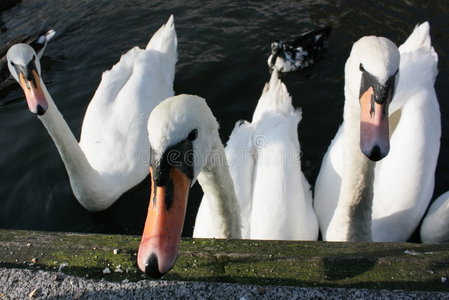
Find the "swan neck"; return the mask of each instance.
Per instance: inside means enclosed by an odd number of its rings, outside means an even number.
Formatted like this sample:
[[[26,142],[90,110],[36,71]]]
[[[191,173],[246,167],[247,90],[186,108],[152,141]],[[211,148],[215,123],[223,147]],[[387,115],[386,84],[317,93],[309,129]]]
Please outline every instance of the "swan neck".
[[[60,112],[57,108],[51,97],[45,88],[44,93],[46,94],[48,103],[48,108],[46,112],[43,116],[38,116],[38,117],[45,127],[55,143],[60,154],[64,161],[64,162],[69,161],[77,150],[81,151],[77,141]]]
[[[352,241],[372,241],[372,231],[371,227],[372,217],[373,191],[375,162],[368,159],[362,152],[360,148],[360,108],[353,103],[358,103],[356,99],[351,99],[352,101],[346,100],[345,104],[344,119],[344,164],[342,181],[339,199],[335,213],[331,225],[335,227],[332,230],[338,229],[337,240]]]
[[[213,221],[216,222],[216,228],[218,228],[220,233],[216,238],[241,238],[241,225],[239,204],[237,198],[225,153],[224,148],[217,133],[213,137],[213,150],[205,158],[205,164],[200,173],[198,179],[206,198],[209,202],[210,212],[215,217]]]
[[[102,180],[98,174],[91,166],[72,132],[54,102],[43,83],[42,88],[46,96],[48,104],[48,108],[44,115],[38,117],[45,127],[53,140],[64,163],[68,174],[74,195],[85,208],[91,211],[97,211],[104,208],[99,206],[100,202],[95,202],[96,198],[93,194],[94,186],[102,186]]]

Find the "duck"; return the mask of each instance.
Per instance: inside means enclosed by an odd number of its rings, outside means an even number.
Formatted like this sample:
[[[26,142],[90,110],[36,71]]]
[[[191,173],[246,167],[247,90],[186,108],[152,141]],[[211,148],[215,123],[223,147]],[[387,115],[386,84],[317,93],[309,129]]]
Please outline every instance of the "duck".
[[[150,116],[148,124],[151,157],[150,168],[152,183],[149,209],[138,253],[138,264],[140,269],[152,277],[161,277],[172,268],[176,260],[183,225],[190,186],[197,180],[205,193],[195,222],[194,237],[238,238],[318,239],[318,223],[312,207],[312,200],[310,187],[301,171],[300,162],[300,149],[297,134],[297,127],[301,117],[300,111],[293,109],[290,96],[274,70],[269,83],[265,87],[255,110],[252,122],[239,121],[232,133],[225,149],[218,134],[219,124],[204,99],[193,95],[180,95],[165,100],[154,109]]]
[[[429,24],[426,22],[417,26],[409,37],[399,48],[391,41],[383,37],[369,36],[362,38],[354,44],[345,66],[345,100],[343,122],[323,159],[322,165],[315,186],[314,207],[317,215],[323,240],[334,241],[406,241],[417,227],[430,201],[434,187],[434,175],[439,151],[441,131],[440,111],[434,87],[437,71],[438,56],[431,45]]]
[[[275,69],[279,72],[285,73],[304,69],[316,63],[318,59],[319,59],[326,44],[332,29],[329,25],[325,27],[305,32],[293,40],[284,41],[276,40],[271,43],[271,53],[267,62],[271,70]]]
[[[44,30],[30,35],[22,34],[9,41],[6,46],[0,49],[0,91],[4,90],[11,86],[11,85],[15,83],[8,68],[6,55],[9,48],[13,45],[21,43],[25,43],[30,45],[34,50],[40,60],[41,59],[46,48],[48,42],[53,38],[56,33],[56,31],[52,29],[48,30]]]
[[[431,244],[440,244],[449,242],[449,223],[448,219],[449,211],[449,190],[438,197],[430,206],[423,219],[420,229],[420,235],[422,243]]]
[[[142,181],[149,173],[147,125],[149,115],[153,108],[163,100],[174,94],[173,85],[177,52],[177,41],[173,16],[166,22],[151,38],[144,50],[136,46],[123,55],[118,63],[103,73],[101,81],[86,111],[82,125],[80,141],[76,139],[50,95],[41,77],[41,67],[39,59],[32,47],[26,44],[15,44],[8,50],[7,59],[10,72],[23,89],[29,110],[40,120],[53,140],[65,165],[73,192],[79,203],[91,213],[107,209],[124,193]]]

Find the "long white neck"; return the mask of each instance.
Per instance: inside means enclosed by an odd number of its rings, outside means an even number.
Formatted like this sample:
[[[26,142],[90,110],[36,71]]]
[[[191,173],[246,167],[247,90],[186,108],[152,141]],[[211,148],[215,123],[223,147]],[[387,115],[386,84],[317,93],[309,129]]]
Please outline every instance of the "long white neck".
[[[241,238],[241,225],[239,205],[236,195],[233,182],[229,171],[228,164],[222,143],[217,133],[213,135],[213,150],[206,159],[206,164],[202,169],[198,177],[199,182],[207,199],[209,206],[211,215],[216,217],[213,220],[214,226],[218,231],[217,238]]]
[[[360,145],[360,110],[357,99],[346,99],[344,111],[344,155],[343,153],[344,164],[343,175],[338,203],[333,217],[329,225],[327,233],[332,240],[343,241],[372,241],[371,219],[373,196],[374,171],[375,163],[371,161],[361,152]],[[346,93],[346,98],[351,97]]]
[[[81,205],[90,211],[98,211],[104,209],[109,205],[108,201],[103,201],[101,194],[107,191],[103,179],[91,166],[68,125],[54,103],[44,84],[42,84],[42,88],[46,96],[48,103],[48,108],[45,114],[39,118],[48,131],[56,146],[64,163],[69,176],[73,192]]]

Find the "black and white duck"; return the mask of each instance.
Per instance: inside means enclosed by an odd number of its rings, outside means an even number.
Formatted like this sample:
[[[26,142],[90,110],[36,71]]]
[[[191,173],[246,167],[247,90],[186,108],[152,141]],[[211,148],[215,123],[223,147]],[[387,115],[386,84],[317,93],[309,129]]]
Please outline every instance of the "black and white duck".
[[[316,30],[311,30],[301,34],[299,37],[289,41],[275,41],[271,43],[271,54],[268,59],[268,64],[271,69],[275,69],[279,72],[290,72],[306,68],[314,64],[320,56],[331,31],[331,27],[327,26]]]

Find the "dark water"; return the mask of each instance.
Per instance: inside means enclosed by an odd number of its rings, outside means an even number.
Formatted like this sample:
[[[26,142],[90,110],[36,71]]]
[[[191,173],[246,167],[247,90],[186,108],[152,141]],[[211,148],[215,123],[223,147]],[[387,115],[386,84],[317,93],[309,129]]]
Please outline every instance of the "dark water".
[[[449,90],[448,65],[449,39],[447,33],[449,26],[449,2],[445,1],[374,1],[274,1],[270,4],[253,1],[170,1],[119,1],[93,0],[75,1],[23,0],[21,5],[0,14],[0,26],[8,30],[0,34],[0,46],[22,32],[31,33],[46,28],[54,28],[58,33],[48,46],[42,61],[44,81],[72,130],[79,137],[84,112],[100,80],[101,72],[111,67],[123,53],[135,45],[144,47],[151,36],[168,18],[170,14],[174,14],[177,34],[179,59],[175,81],[175,93],[194,93],[206,98],[220,124],[222,140],[226,141],[236,121],[243,118],[250,118],[269,74],[266,63],[270,42],[275,39],[288,39],[305,30],[326,25],[333,26],[328,50],[319,64],[302,74],[290,74],[283,79],[293,97],[294,105],[303,108],[303,119],[298,129],[303,155],[303,170],[310,183],[314,183],[324,154],[342,119],[344,74],[343,67],[353,42],[362,36],[372,34],[386,36],[398,44],[403,42],[418,22],[430,21],[433,44],[440,58],[436,89],[441,107],[443,130],[441,153],[437,168],[435,196],[449,189],[449,135],[448,130]],[[88,213],[77,202],[72,193],[64,166],[52,141],[40,122],[27,108],[21,91],[19,87],[0,100],[9,104],[0,106],[0,227],[45,230],[141,234],[149,196],[149,184],[147,180],[126,194],[107,211],[95,214]],[[201,190],[197,184],[191,193],[184,235],[190,235],[197,207],[201,198]]]

